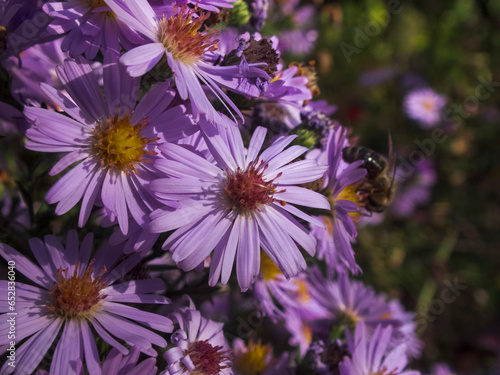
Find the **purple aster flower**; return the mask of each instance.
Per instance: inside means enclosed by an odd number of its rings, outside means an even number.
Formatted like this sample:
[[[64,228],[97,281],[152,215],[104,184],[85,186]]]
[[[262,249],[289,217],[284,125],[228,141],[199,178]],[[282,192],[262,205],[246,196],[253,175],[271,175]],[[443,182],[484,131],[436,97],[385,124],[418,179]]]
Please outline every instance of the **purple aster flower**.
[[[322,224],[293,205],[298,204],[305,207],[330,208],[327,199],[318,193],[296,186],[320,178],[325,169],[312,160],[292,162],[308,149],[301,146],[292,146],[285,150],[295,137],[281,137],[259,155],[267,131],[260,127],[255,130],[248,148],[244,148],[240,132],[237,128],[231,127],[218,132],[208,123],[200,120],[200,126],[216,163],[211,163],[197,154],[179,145],[165,144],[159,149],[169,161],[156,163],[157,168],[171,177],[155,180],[149,186],[159,199],[180,199],[180,209],[174,210],[161,208],[153,212],[149,229],[153,232],[164,232],[177,229],[164,243],[163,248],[171,251],[175,262],[184,270],[194,269],[214,250],[210,271],[210,285],[215,285],[220,278],[222,283],[227,283],[236,258],[236,272],[240,287],[245,292],[259,275],[261,247],[288,279],[307,267],[306,263],[296,244],[301,246],[310,254],[315,254],[316,240],[292,215],[316,225]]]
[[[288,130],[292,129],[301,123],[301,110],[305,101],[312,99],[312,93],[308,86],[309,79],[304,76],[296,76],[299,68],[296,66],[292,66],[275,74],[276,75],[263,91],[259,99],[264,103],[259,105],[259,109],[262,113],[260,117],[272,119],[278,117],[279,121],[285,124]]]
[[[393,333],[394,338],[392,345],[396,346],[401,343],[405,343],[407,350],[407,355],[412,358],[419,358],[421,355],[423,346],[423,342],[417,337],[416,331],[417,325],[414,319],[416,314],[406,311],[399,300],[391,300],[389,302],[390,314],[383,316],[399,321],[400,325],[396,327]]]
[[[83,54],[90,60],[94,59],[100,49],[103,53],[107,50],[111,50],[117,53],[120,53],[120,44],[129,49],[144,42],[142,38],[124,22],[119,19],[106,4],[106,0],[70,0],[59,2],[48,2],[43,7],[44,11],[54,19],[47,28],[50,33],[55,34],[66,34],[62,43],[62,50],[69,52],[72,58]]]
[[[339,273],[337,282],[325,278],[317,268],[312,275],[311,284],[312,284],[311,293],[330,313],[333,319],[339,323],[353,329],[357,323],[361,321],[373,328],[377,325],[383,323],[389,324],[397,322],[386,319],[391,313],[390,308],[386,301],[386,295],[377,295],[372,288],[365,286],[362,282],[349,280],[348,276],[344,273]]]
[[[224,337],[223,329],[223,323],[218,323],[204,318],[195,307],[191,299],[188,297],[189,303],[189,307],[183,307],[169,315],[175,324],[178,325],[178,329],[173,332],[170,339],[174,347],[165,352],[164,357],[168,364],[165,370],[159,374],[164,375],[182,375],[195,374],[218,375],[232,375],[231,351]]]
[[[247,64],[243,59],[241,65],[221,66],[215,66],[203,60],[205,54],[216,49],[216,42],[211,38],[212,34],[207,31],[201,31],[202,25],[210,14],[203,12],[196,18],[196,9],[190,8],[186,5],[180,7],[174,6],[173,11],[160,18],[151,7],[146,0],[124,0],[120,3],[113,0],[106,1],[120,19],[142,34],[148,39],[148,43],[142,45],[129,51],[122,56],[120,61],[127,66],[128,72],[135,77],[141,76],[150,70],[165,56],[168,64],[173,73],[178,92],[182,99],[190,98],[195,118],[204,113],[211,122],[220,121],[221,117],[210,102],[204,90],[202,83],[219,99],[230,112],[235,113],[243,119],[241,112],[221,88],[225,88],[250,97],[259,97],[260,91],[256,85],[249,82],[258,78],[268,79],[267,73],[258,68],[264,64]]]
[[[418,206],[426,204],[430,201],[432,188],[435,184],[437,179],[436,171],[433,162],[429,159],[424,159],[416,165],[413,174],[409,176],[401,169],[396,169],[396,174],[395,178],[398,183],[398,190],[391,208],[394,215],[399,218],[406,218],[412,216],[416,210]]]
[[[317,30],[309,30],[305,31],[301,30],[295,30],[285,30],[281,32],[279,36],[280,42],[280,49],[283,54],[288,53],[295,55],[305,55],[311,53],[313,50],[319,34]]]
[[[0,60],[7,59],[9,56],[18,55],[25,49],[36,44],[50,40],[50,36],[45,30],[51,19],[41,11],[42,0],[26,0],[22,1],[14,0],[5,0],[0,3]]]
[[[12,134],[17,134],[24,133],[28,126],[27,122],[22,112],[10,105],[4,102],[0,102],[0,136],[4,136]]]
[[[156,242],[159,236],[157,233],[150,233],[139,225],[137,223],[133,218],[129,218],[128,229],[127,234],[124,234],[119,228],[115,228],[115,230],[109,239],[109,243],[113,246],[121,245],[125,254],[137,252],[144,256],[150,251]],[[117,224],[117,220],[111,220],[102,209],[98,216],[99,225],[103,227],[111,227]]]
[[[57,105],[49,100],[42,90],[40,86],[42,82],[60,91],[66,95],[67,93],[57,75],[56,71],[56,67],[63,64],[68,55],[61,50],[62,39],[57,39],[53,41],[36,45],[27,49],[21,54],[20,59],[12,57],[7,60],[4,65],[12,77],[11,89],[14,97],[21,103],[27,104],[40,107],[41,103],[45,103],[57,110],[62,110]],[[95,61],[92,65],[93,71],[100,83],[102,83],[102,64]]]
[[[361,204],[356,185],[366,174],[366,169],[358,168],[364,161],[358,161],[348,165],[342,158],[342,150],[349,145],[346,135],[346,130],[340,126],[334,129],[330,129],[326,145],[326,150],[318,156],[318,164],[328,164],[328,169],[325,173],[323,187],[332,204],[332,216],[322,216],[316,218],[324,222],[324,228],[318,227],[312,228],[312,233],[318,240],[318,259],[325,259],[331,271],[340,267],[344,267],[354,274],[360,273],[361,269],[356,263],[351,243],[358,236],[354,223],[359,217]]]
[[[62,333],[56,346],[51,365],[51,374],[71,374],[76,361],[84,356],[87,369],[91,374],[101,374],[99,358],[91,327],[102,339],[125,355],[129,351],[115,339],[124,340],[127,344],[138,346],[142,352],[153,356],[158,355],[151,345],[166,346],[166,340],[149,329],[172,333],[173,327],[170,319],[123,304],[126,303],[149,303],[164,304],[169,302],[165,297],[149,293],[162,289],[163,281],[156,279],[128,281],[120,281],[142,258],[137,254],[122,261],[120,249],[103,246],[97,252],[94,259],[89,261],[92,248],[93,234],[88,234],[79,246],[78,233],[73,229],[68,235],[65,248],[58,238],[52,235],[46,236],[44,242],[36,238],[30,239],[30,247],[40,267],[32,262],[8,245],[0,244],[0,255],[7,261],[14,261],[16,269],[36,285],[16,283],[16,318],[22,322],[29,318],[30,323],[18,327],[16,334],[17,341],[26,340],[16,350],[16,369],[5,364],[0,371],[4,373],[32,373],[43,358],[56,338]],[[8,280],[1,280],[0,285],[2,292],[2,314],[8,313],[7,294]],[[8,343],[7,335],[0,339],[0,346]],[[2,315],[3,320],[8,315]]]
[[[261,256],[260,273],[258,278],[254,285],[254,292],[255,298],[258,302],[262,313],[270,318],[275,323],[279,318],[284,318],[284,308],[297,305],[289,293],[298,291],[299,286],[291,281],[294,279],[287,280],[282,273],[277,265],[262,251]]]
[[[319,319],[329,317],[329,313],[320,305],[316,299],[312,298],[309,292],[309,282],[307,274],[302,273],[291,279],[287,280],[276,265],[263,251],[261,258],[260,274],[258,279],[254,285],[254,293],[263,313],[268,316],[275,322],[280,318],[286,318],[286,312],[293,309],[299,313],[304,319],[311,320]]]
[[[158,370],[156,366],[156,358],[152,357],[146,359],[137,364],[140,354],[140,350],[137,346],[133,346],[129,351],[128,355],[125,355],[115,348],[112,349],[104,361],[102,365],[101,373],[108,375],[156,375]]]
[[[438,94],[430,88],[415,89],[406,95],[404,102],[404,106],[408,117],[420,123],[423,128],[430,128],[440,123],[442,111],[446,103],[446,97]]]
[[[268,16],[269,4],[269,0],[253,0],[251,4],[253,12],[252,16],[250,20],[250,24],[258,31],[262,30],[264,26]]]
[[[305,356],[309,349],[312,342],[313,336],[313,322],[306,321],[299,313],[299,312],[293,309],[290,309],[285,312],[286,319],[285,320],[285,326],[291,336],[288,343],[292,346],[299,346],[299,352],[301,359]]]
[[[309,109],[311,111],[319,111],[323,113],[327,116],[331,116],[332,115],[337,111],[338,107],[337,105],[331,105],[325,100],[316,100],[312,101],[309,101],[305,107],[305,109]]]
[[[312,274],[309,288],[311,297],[317,300],[331,315],[336,324],[344,325],[353,330],[361,322],[366,325],[370,334],[378,325],[394,327],[390,347],[394,347],[404,342],[406,346],[406,354],[412,357],[419,357],[422,345],[415,332],[416,325],[413,319],[415,314],[406,312],[398,300],[387,301],[386,294],[376,294],[374,290],[360,282],[350,280],[345,273],[340,273],[336,282],[324,278],[319,270],[315,270]]]
[[[29,141],[25,144],[28,149],[43,152],[68,152],[50,171],[50,175],[56,175],[75,163],[79,162],[48,191],[46,199],[49,204],[57,203],[56,214],[64,214],[82,200],[78,226],[84,226],[94,204],[102,205],[111,221],[117,220],[123,233],[127,235],[130,215],[141,226],[145,226],[152,209],[157,207],[156,201],[145,188],[151,179],[159,176],[150,163],[159,157],[156,146],[165,141],[175,141],[196,130],[187,114],[184,106],[169,107],[176,94],[168,82],[158,84],[145,94],[141,101],[136,105],[139,83],[139,79],[129,77],[122,66],[118,65],[116,54],[107,51],[104,61],[104,98],[90,67],[83,57],[73,60],[66,60],[63,67],[56,68],[59,78],[70,96],[65,96],[52,87],[42,84],[42,91],[71,117],[41,108],[26,107],[24,112],[33,127],[26,132]]]
[[[56,66],[62,64],[67,55],[61,51],[61,40],[59,39],[53,41],[33,46],[25,50],[21,56],[19,61],[17,57],[12,57],[5,61],[4,65],[12,77],[11,87],[14,98],[19,102],[38,106],[42,103],[47,102],[47,98],[40,87],[40,83],[44,82],[61,90],[63,89],[55,70]]]
[[[351,357],[345,357],[340,364],[340,375],[369,375],[373,374],[388,375],[420,375],[419,371],[405,370],[408,363],[408,359],[406,355],[406,346],[402,344],[395,348],[389,349],[392,333],[392,327],[383,328],[379,324],[370,338],[367,334],[365,324],[361,323],[356,326],[356,330],[354,336],[346,329],[347,342]]]
[[[292,373],[288,370],[289,354],[285,352],[280,357],[276,358],[273,352],[273,347],[269,344],[263,345],[260,339],[256,342],[251,339],[246,346],[242,339],[236,338],[233,343],[234,360],[233,361],[234,371],[236,375],[271,375],[278,374],[283,375]]]

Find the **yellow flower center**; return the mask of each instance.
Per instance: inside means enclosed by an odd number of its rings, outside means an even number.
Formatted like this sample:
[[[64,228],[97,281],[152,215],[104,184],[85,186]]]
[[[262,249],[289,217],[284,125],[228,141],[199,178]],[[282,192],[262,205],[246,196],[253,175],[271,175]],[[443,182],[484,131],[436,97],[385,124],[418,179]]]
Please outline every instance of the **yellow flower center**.
[[[262,345],[261,340],[256,343],[251,340],[250,341],[246,352],[236,356],[235,369],[242,375],[257,375],[262,374],[273,361],[272,355],[273,349],[271,345]],[[267,359],[271,357],[271,360]]]
[[[277,278],[277,276],[282,275],[282,273],[279,268],[269,257],[264,251],[261,251],[260,273],[263,277],[263,281],[268,281],[273,280]]]
[[[294,280],[293,282],[298,286],[298,290],[295,292],[299,301],[304,304],[308,302],[311,298],[308,290],[306,282],[302,280]]]
[[[303,335],[306,341],[306,342],[310,344],[312,341],[312,329],[310,326],[304,325],[303,324],[302,331]]]
[[[67,319],[81,319],[90,317],[99,309],[100,301],[106,297],[99,292],[108,285],[105,280],[101,281],[101,278],[105,271],[104,268],[99,276],[93,279],[91,275],[94,271],[93,260],[89,266],[81,276],[78,275],[79,263],[75,264],[75,270],[72,276],[68,276],[68,269],[59,269],[57,272],[57,280],[54,286],[50,293],[53,298],[52,302],[46,308],[57,316]]]
[[[348,200],[353,202],[357,204],[359,209],[363,204],[363,196],[357,193],[358,191],[358,184],[351,184],[344,188],[337,196],[334,200]],[[354,212],[350,212],[349,215],[355,223],[357,222],[362,215],[358,210]]]
[[[117,114],[97,124],[94,130],[93,138],[92,151],[100,160],[103,167],[107,167],[123,171],[128,173],[130,170],[137,172],[135,168],[138,163],[145,162],[144,155],[155,155],[157,152],[145,150],[145,146],[150,143],[157,140],[159,138],[146,138],[141,135],[141,130],[148,125],[145,119],[140,123],[136,125],[131,125],[131,114],[128,113],[121,117]]]
[[[357,314],[356,312],[349,309],[344,309],[338,314],[337,319],[341,324],[347,326],[352,332],[355,329],[357,322],[362,320]]]
[[[205,52],[217,50],[216,44],[219,42],[210,38],[218,31],[201,31],[204,22],[210,17],[210,13],[200,12],[199,17],[193,18],[197,8],[192,9],[183,4],[181,7],[174,7],[174,14],[169,18],[165,17],[159,21],[159,40],[163,45],[172,55],[174,59],[185,64],[192,64],[198,62]]]

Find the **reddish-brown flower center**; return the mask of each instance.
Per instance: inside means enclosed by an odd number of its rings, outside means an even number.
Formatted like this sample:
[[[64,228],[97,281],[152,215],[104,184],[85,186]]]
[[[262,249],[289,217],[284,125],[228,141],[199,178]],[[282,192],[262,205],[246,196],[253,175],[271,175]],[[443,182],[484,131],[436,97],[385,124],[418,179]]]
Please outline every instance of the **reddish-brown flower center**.
[[[210,16],[210,13],[199,12],[199,17],[197,17],[196,8],[192,9],[185,5],[174,8],[174,14],[169,18],[164,17],[159,23],[159,40],[163,45],[172,55],[174,59],[185,64],[191,64],[199,61],[205,52],[217,50],[216,44],[219,40],[212,40],[212,36],[218,31],[207,30],[201,31],[204,23]]]
[[[50,292],[53,298],[52,303],[47,306],[48,310],[52,312],[56,315],[63,318],[86,318],[92,315],[98,309],[100,302],[107,295],[103,295],[99,292],[108,285],[105,280],[101,280],[104,270],[96,278],[92,278],[92,274],[94,270],[93,260],[82,275],[78,275],[79,263],[76,264],[74,274],[69,277],[67,269],[59,269],[57,272],[57,280],[53,288]]]
[[[190,375],[218,375],[222,369],[230,367],[228,364],[222,364],[231,359],[229,351],[222,351],[223,347],[221,346],[213,346],[207,341],[196,341],[189,344],[186,354],[190,357],[195,367],[194,371],[190,371]]]
[[[121,117],[117,114],[97,124],[94,131],[93,137],[92,152],[100,159],[102,167],[108,167],[117,169],[126,172],[130,170],[136,172],[135,166],[141,162],[145,162],[144,157],[147,154],[152,155],[157,154],[153,151],[149,151],[145,149],[146,145],[158,139],[159,138],[146,138],[142,136],[141,131],[148,124],[145,119],[141,123],[134,125],[131,124],[132,115],[127,113]]]
[[[248,166],[246,170],[237,169],[236,171],[226,171],[227,175],[224,187],[224,195],[229,208],[244,214],[258,209],[262,205],[266,205],[271,204],[274,200],[273,196],[276,191],[278,184],[274,183],[274,179],[266,182],[263,177],[264,172],[267,167],[262,161],[257,167],[258,160]],[[283,206],[286,203],[282,202]]]

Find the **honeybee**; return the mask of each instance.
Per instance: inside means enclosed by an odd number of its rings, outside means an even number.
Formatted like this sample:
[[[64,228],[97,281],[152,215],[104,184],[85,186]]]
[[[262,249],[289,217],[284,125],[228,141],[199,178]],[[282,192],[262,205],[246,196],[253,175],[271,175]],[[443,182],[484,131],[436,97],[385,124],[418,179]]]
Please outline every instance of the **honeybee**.
[[[368,148],[360,146],[352,146],[344,148],[342,153],[344,161],[351,163],[360,160],[365,161],[359,168],[366,168],[367,174],[362,181],[359,193],[366,195],[363,199],[366,209],[370,212],[383,212],[386,208],[393,200],[396,192],[395,175],[395,169],[396,155],[393,150],[391,137],[389,135],[389,148],[388,159],[376,152]]]

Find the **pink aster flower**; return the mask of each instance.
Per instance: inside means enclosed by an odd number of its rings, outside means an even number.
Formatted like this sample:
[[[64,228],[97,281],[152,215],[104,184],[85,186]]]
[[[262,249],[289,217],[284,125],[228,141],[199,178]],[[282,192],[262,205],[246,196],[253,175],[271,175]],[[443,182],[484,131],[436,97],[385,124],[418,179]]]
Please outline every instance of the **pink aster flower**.
[[[296,244],[301,246],[311,255],[316,251],[316,240],[292,215],[317,225],[322,224],[293,205],[329,209],[328,200],[318,193],[296,186],[319,178],[325,169],[312,160],[306,160],[290,163],[308,149],[301,146],[292,146],[284,150],[296,137],[281,137],[259,155],[266,133],[264,128],[256,128],[247,151],[244,147],[240,132],[237,128],[231,127],[219,133],[208,123],[201,121],[200,125],[205,136],[208,147],[217,162],[213,163],[179,145],[166,144],[161,147],[161,151],[168,161],[154,164],[157,168],[172,178],[160,178],[149,185],[158,199],[179,199],[181,207],[177,210],[161,208],[152,213],[149,229],[153,232],[164,232],[177,229],[163,244],[163,249],[172,251],[175,263],[186,271],[194,269],[214,250],[212,261],[210,265],[210,285],[215,285],[220,278],[223,284],[228,282],[236,257],[236,272],[241,289],[245,291],[256,279],[259,272],[261,247],[288,279],[307,267],[306,263]]]
[[[356,183],[366,175],[366,169],[358,168],[364,161],[358,161],[348,165],[342,158],[342,150],[349,145],[344,128],[338,126],[331,130],[330,128],[325,150],[318,158],[318,163],[329,165],[325,173],[323,189],[328,196],[332,204],[331,211],[331,216],[321,216],[316,218],[324,222],[325,226],[312,228],[312,233],[318,240],[318,258],[326,260],[330,273],[339,268],[346,268],[355,274],[361,271],[355,260],[352,244],[357,235],[355,224],[360,215],[360,197],[357,193]]]
[[[187,375],[191,374],[224,375],[233,375],[231,360],[231,351],[224,337],[223,329],[223,323],[218,323],[204,318],[195,307],[191,299],[188,296],[189,307],[183,307],[169,315],[178,328],[171,336],[171,341],[175,346],[165,352],[164,357],[168,364],[165,370],[159,374],[163,375]]]
[[[340,375],[369,375],[373,374],[388,375],[420,375],[419,371],[405,370],[408,363],[408,359],[406,355],[406,346],[402,344],[395,348],[389,349],[392,333],[392,327],[383,328],[378,325],[371,337],[368,336],[364,324],[361,323],[357,325],[354,336],[346,329],[347,342],[351,357],[344,357],[344,359],[340,364]]]
[[[336,324],[344,325],[353,330],[358,324],[363,323],[371,334],[378,325],[394,327],[390,347],[396,347],[403,342],[406,346],[408,355],[412,357],[418,357],[421,351],[422,345],[416,334],[416,324],[414,320],[414,314],[406,311],[398,300],[388,301],[385,294],[377,293],[371,288],[358,281],[350,280],[345,273],[339,273],[337,281],[325,279],[319,270],[312,273],[310,290],[311,296],[319,302],[325,310],[330,313],[330,318],[334,320]]]
[[[114,0],[107,0],[108,4],[118,17],[147,38],[149,42],[125,53],[120,60],[126,66],[129,73],[134,77],[141,76],[150,70],[165,56],[169,67],[172,71],[178,91],[182,99],[191,98],[194,115],[205,114],[211,122],[220,120],[220,115],[210,102],[205,92],[204,87],[209,89],[224,105],[231,112],[243,117],[240,111],[224,92],[222,87],[250,97],[258,97],[261,91],[249,81],[259,78],[269,79],[265,72],[258,68],[265,64],[245,64],[226,66],[215,66],[203,60],[205,54],[216,49],[216,42],[209,31],[202,31],[204,21],[209,17],[209,13],[201,12],[200,16],[196,15],[197,10],[184,5],[180,7],[174,6],[173,11],[159,18],[149,3],[145,0],[125,0],[118,2]]]
[[[412,119],[420,123],[422,127],[429,128],[438,124],[441,118],[442,111],[446,103],[446,97],[438,94],[430,88],[424,88],[422,89],[417,89],[410,92],[405,98],[404,105],[407,115]]]
[[[59,2],[47,2],[43,7],[44,11],[50,16],[55,18],[46,29],[53,34],[66,34],[62,43],[62,50],[68,52],[73,58],[83,54],[90,60],[94,59],[100,49],[103,53],[107,50],[112,50],[118,54],[120,51],[120,44],[127,48],[131,48],[140,44],[144,41],[141,37],[124,22],[117,18],[107,5],[105,0],[70,0]]]
[[[293,140],[294,136],[279,138],[267,149],[259,155],[267,131],[260,127],[255,130],[248,148],[244,148],[240,132],[237,128],[231,127],[218,132],[208,123],[200,120],[200,126],[206,138],[207,145],[216,161],[212,163],[197,154],[179,145],[166,144],[161,147],[161,151],[168,161],[154,164],[157,168],[171,177],[159,179],[151,183],[150,187],[158,199],[179,199],[180,208],[176,210],[161,208],[152,213],[149,229],[153,232],[164,232],[177,229],[164,243],[163,248],[171,251],[175,262],[184,270],[192,270],[214,251],[210,268],[210,285],[215,285],[219,280],[227,284],[236,258],[236,272],[240,287],[245,292],[259,275],[261,247],[288,279],[307,267],[297,243],[310,254],[315,254],[316,240],[292,215],[316,225],[322,224],[293,205],[329,209],[329,203],[325,197],[313,191],[296,186],[320,178],[325,169],[312,160],[292,162],[308,149],[301,146],[292,146],[284,150]]]
[[[158,206],[156,201],[145,188],[151,178],[158,177],[156,171],[152,169],[152,163],[158,156],[156,146],[166,140],[175,141],[196,130],[187,114],[184,106],[169,107],[176,94],[168,82],[158,84],[145,94],[141,101],[136,105],[140,79],[129,77],[122,66],[118,66],[117,57],[111,52],[107,52],[104,61],[104,97],[90,66],[84,58],[66,60],[63,67],[57,67],[58,76],[70,97],[43,83],[42,90],[54,103],[65,111],[70,117],[42,108],[25,107],[24,113],[33,127],[25,133],[29,139],[25,146],[29,149],[42,152],[63,152],[67,153],[49,172],[54,176],[76,163],[46,194],[46,199],[49,204],[58,203],[55,213],[61,216],[82,200],[78,226],[83,226],[87,221],[94,205],[102,205],[111,222],[116,219],[123,233],[127,235],[130,215],[139,226],[146,226],[150,211]]]
[[[71,230],[68,235],[65,248],[57,237],[48,234],[43,241],[34,237],[30,241],[30,247],[40,267],[6,244],[0,244],[0,255],[7,261],[15,262],[16,271],[30,279],[34,285],[16,282],[16,319],[25,323],[17,327],[16,338],[18,342],[25,340],[16,350],[16,368],[10,367],[5,363],[0,372],[4,374],[17,373],[28,374],[34,371],[60,333],[51,364],[50,374],[72,374],[77,361],[85,356],[86,367],[91,374],[102,374],[93,331],[110,345],[125,355],[129,352],[117,339],[138,347],[140,351],[152,356],[158,355],[151,345],[165,347],[167,342],[150,328],[164,332],[173,332],[171,319],[130,306],[123,303],[149,303],[164,304],[169,302],[165,297],[149,293],[163,289],[163,281],[155,279],[128,281],[120,281],[142,258],[138,255],[123,259],[119,249],[106,246],[99,249],[93,259],[89,261],[92,248],[93,236],[89,233],[79,246],[77,231]],[[7,299],[8,280],[0,280],[0,285],[2,304],[1,317],[5,322],[10,311]],[[9,341],[6,334],[0,340],[0,345],[6,345]]]

